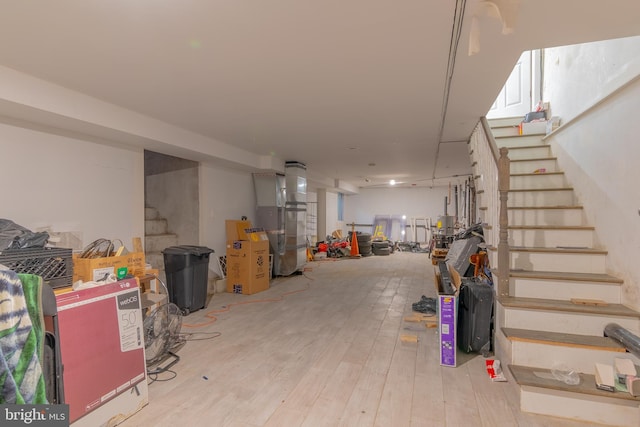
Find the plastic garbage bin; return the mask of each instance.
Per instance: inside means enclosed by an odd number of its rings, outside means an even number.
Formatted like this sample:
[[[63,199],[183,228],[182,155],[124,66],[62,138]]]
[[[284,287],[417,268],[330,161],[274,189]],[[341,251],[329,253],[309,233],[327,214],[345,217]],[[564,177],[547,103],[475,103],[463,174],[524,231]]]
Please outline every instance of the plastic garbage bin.
[[[205,307],[207,294],[208,280],[208,266],[210,253],[214,252],[211,248],[199,246],[181,245],[166,248],[163,252],[166,277],[169,296],[169,301],[177,305],[185,315]]]

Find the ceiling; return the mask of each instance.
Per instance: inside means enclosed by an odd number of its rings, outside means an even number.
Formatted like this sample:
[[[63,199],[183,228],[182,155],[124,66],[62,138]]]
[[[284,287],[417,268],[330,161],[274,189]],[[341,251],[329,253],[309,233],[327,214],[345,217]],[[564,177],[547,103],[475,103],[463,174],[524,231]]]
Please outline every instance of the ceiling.
[[[133,0],[23,1],[1,0],[0,33],[0,65],[198,134],[213,144],[223,144],[263,156],[306,163],[311,180],[321,184],[342,182],[355,188],[386,185],[390,178],[407,185],[427,185],[470,173],[466,142],[479,119],[488,111],[521,52],[525,50],[640,34],[640,4],[637,0],[602,2],[590,0],[497,0],[490,2],[474,0],[336,0],[314,1],[290,0]],[[14,106],[1,112],[37,122],[37,116]],[[198,150],[189,150],[183,156],[198,161]],[[470,41],[478,52],[469,56]],[[73,126],[60,118],[60,127]]]

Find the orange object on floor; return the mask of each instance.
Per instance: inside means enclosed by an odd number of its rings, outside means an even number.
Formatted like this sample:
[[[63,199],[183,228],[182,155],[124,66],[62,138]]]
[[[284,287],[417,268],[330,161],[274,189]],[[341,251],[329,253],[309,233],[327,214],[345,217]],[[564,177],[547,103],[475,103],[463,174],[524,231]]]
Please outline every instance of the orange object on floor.
[[[351,250],[350,255],[353,257],[357,257],[361,254],[359,254],[359,250],[357,236],[355,230],[352,232],[351,245]]]

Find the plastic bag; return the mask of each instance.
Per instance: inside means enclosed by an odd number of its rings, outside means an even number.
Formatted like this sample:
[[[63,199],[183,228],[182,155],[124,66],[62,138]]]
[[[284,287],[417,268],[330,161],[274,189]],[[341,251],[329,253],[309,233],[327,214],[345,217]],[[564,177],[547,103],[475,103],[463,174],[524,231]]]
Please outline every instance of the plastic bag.
[[[0,250],[11,249],[20,249],[36,247],[42,248],[48,243],[49,235],[47,232],[33,232],[24,227],[23,227],[8,219],[0,219]]]

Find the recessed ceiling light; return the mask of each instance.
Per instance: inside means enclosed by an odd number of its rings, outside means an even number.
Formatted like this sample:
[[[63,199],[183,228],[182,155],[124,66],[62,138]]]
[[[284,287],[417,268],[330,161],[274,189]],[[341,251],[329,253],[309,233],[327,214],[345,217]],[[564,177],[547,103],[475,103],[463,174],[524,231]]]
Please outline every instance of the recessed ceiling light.
[[[389,182],[389,184],[393,186],[394,185],[396,184],[396,181],[393,179],[392,178]]]

